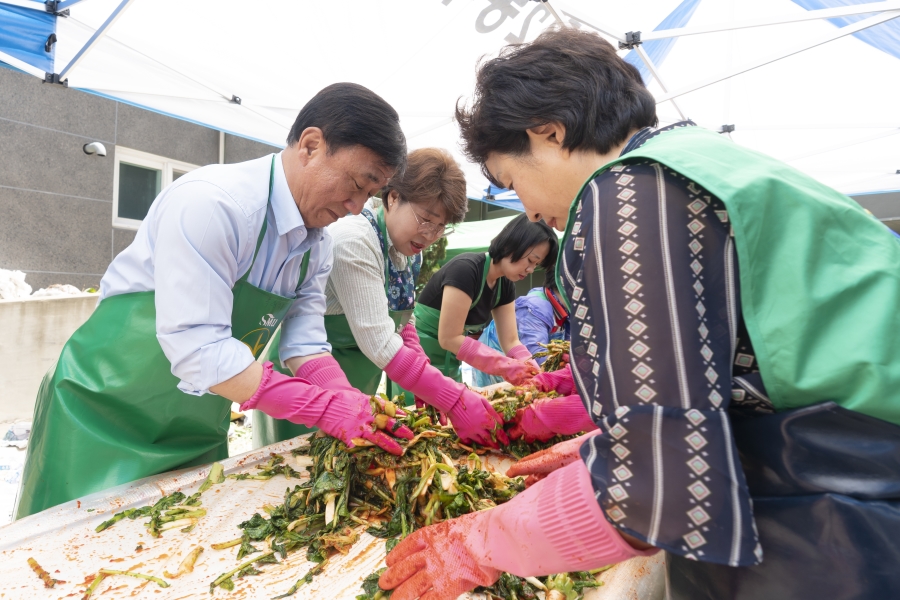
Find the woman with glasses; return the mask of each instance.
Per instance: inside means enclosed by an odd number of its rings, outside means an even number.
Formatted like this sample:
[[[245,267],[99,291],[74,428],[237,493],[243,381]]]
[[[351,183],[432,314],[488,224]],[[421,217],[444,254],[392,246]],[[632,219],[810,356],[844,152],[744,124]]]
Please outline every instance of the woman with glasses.
[[[447,376],[460,381],[460,361],[466,362],[482,372],[499,376],[514,384],[522,384],[541,370],[531,358],[531,353],[521,342],[518,335],[515,310],[515,282],[524,279],[539,266],[547,268],[555,264],[558,244],[556,234],[544,222],[532,222],[523,214],[510,221],[492,242],[487,253],[463,253],[450,260],[426,283],[415,309],[415,325],[424,351],[434,365]],[[479,336],[493,317],[498,339],[505,355],[478,341]]]
[[[485,399],[430,366],[422,353],[405,348],[402,337],[415,336],[413,326],[406,327],[415,305],[415,288],[424,249],[453,230],[453,224],[461,222],[467,210],[464,174],[450,155],[442,149],[426,148],[409,153],[407,170],[401,177],[392,179],[382,193],[382,201],[366,206],[361,215],[345,217],[329,228],[334,244],[334,263],[326,288],[325,326],[334,362],[306,375],[313,382],[328,389],[352,386],[367,394],[375,394],[384,370],[391,380],[448,415],[461,439],[485,444],[491,442],[491,432],[503,422]],[[311,431],[303,426],[259,415],[254,423],[254,440],[257,448]],[[277,340],[270,347],[278,349]]]

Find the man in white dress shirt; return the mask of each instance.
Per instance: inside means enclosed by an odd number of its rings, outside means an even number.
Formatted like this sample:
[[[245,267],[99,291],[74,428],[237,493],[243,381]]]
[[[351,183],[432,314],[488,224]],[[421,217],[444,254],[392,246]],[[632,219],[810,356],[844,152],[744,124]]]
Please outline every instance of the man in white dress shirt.
[[[332,265],[332,241],[325,227],[347,214],[359,215],[365,202],[405,167],[407,149],[397,113],[383,99],[362,86],[344,83],[323,88],[299,113],[283,152],[240,164],[207,166],[181,177],[156,198],[131,245],[113,260],[102,280],[99,308],[66,344],[55,368],[48,373],[39,393],[17,514],[18,518],[108,487],[177,468],[227,457],[227,430],[231,401],[322,430],[350,444],[361,437],[399,454],[399,444],[382,432],[373,430],[368,398],[337,376],[324,329],[325,287]],[[288,377],[255,360],[281,325],[280,360],[298,377]],[[394,435],[408,436],[402,427]]]

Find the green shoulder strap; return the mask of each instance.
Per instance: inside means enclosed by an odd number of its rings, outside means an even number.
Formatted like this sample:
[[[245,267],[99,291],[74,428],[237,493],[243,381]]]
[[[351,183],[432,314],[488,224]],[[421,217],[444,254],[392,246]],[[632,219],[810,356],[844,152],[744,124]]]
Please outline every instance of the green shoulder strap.
[[[471,304],[469,310],[471,311],[478,303],[483,293],[486,283],[491,259],[490,258],[489,253],[486,252],[481,285],[477,295]],[[500,297],[502,294],[502,290],[498,289],[495,297],[492,309],[496,307],[499,303]],[[502,285],[502,277],[497,279],[496,285]]]
[[[310,258],[311,253],[311,249],[305,252],[302,260],[298,282],[298,289],[305,282],[307,274]]]
[[[264,214],[262,227],[259,235],[251,264],[239,281],[246,281],[248,278],[259,252],[267,230],[268,208],[273,187],[274,173],[274,156],[273,156],[270,168],[269,193],[266,209],[266,214]]]
[[[384,262],[384,269],[385,281],[384,286],[386,297],[390,298],[390,275],[388,262],[390,260],[387,249],[388,245],[388,234],[384,217],[384,209],[382,207],[375,210],[376,219],[381,233],[382,250]]]

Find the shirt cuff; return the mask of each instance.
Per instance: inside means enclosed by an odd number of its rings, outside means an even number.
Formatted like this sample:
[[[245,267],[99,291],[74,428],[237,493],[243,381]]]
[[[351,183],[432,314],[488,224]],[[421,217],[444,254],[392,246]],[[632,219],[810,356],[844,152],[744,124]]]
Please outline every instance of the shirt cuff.
[[[323,315],[300,315],[283,321],[281,328],[281,338],[279,348],[279,357],[283,367],[285,361],[291,358],[331,352],[331,346],[328,342],[325,328]]]
[[[391,362],[403,346],[403,341],[399,334],[392,334],[381,349],[371,358],[373,358],[372,362],[380,369],[384,370],[387,365]]]
[[[200,370],[199,377],[193,381],[181,380],[177,387],[186,394],[198,396],[212,393],[209,388],[226,381],[239,374],[249,367],[254,361],[253,355],[245,344],[234,338],[228,338],[203,347],[199,350],[200,356]]]

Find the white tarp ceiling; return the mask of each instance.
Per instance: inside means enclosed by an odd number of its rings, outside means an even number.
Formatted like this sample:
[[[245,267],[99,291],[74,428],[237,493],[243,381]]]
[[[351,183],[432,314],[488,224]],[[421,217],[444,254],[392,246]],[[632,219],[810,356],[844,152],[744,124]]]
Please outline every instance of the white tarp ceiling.
[[[410,147],[441,146],[458,153],[458,132],[451,115],[457,98],[471,94],[478,57],[496,53],[507,41],[530,40],[555,21],[544,4],[522,0],[342,0],[292,2],[265,0],[125,0],[122,13],[78,64],[66,74],[70,87],[89,90],[247,137],[281,145],[297,111],[318,89],[337,81],[354,81],[375,90],[399,110]],[[847,193],[900,188],[900,59],[848,35],[676,97],[681,113],[710,129],[734,124],[733,140],[780,158]],[[696,84],[837,35],[838,26],[821,19],[679,37],[657,70],[669,93],[690,89]],[[610,42],[632,30],[647,36],[680,4],[680,0],[552,0],[551,4],[567,24],[603,30]],[[809,13],[790,0],[701,0],[686,27],[689,31],[730,23],[795,18]],[[85,0],[71,5],[71,17],[57,22],[56,71],[62,70],[123,0]],[[900,17],[900,0],[890,0],[870,6],[893,12],[862,14],[859,20]],[[466,165],[471,197],[480,197],[487,184],[474,165]],[[669,123],[681,118],[672,101],[659,104],[660,122]],[[649,86],[658,99],[667,97],[656,77]],[[860,0],[830,0],[825,6],[858,5]],[[0,0],[21,5],[32,0]]]

